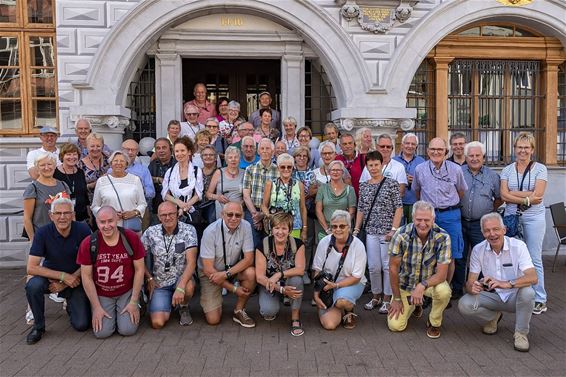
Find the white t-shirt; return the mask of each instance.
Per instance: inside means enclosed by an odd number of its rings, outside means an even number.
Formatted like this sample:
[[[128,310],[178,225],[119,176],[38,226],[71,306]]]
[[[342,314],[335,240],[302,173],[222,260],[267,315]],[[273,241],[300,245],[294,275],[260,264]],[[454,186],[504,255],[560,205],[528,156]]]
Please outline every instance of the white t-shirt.
[[[92,211],[95,216],[101,207],[106,205],[110,205],[117,211],[128,211],[137,209],[143,217],[147,205],[144,194],[144,190],[140,179],[138,176],[128,173],[126,176],[119,178],[104,176],[98,179],[95,189],[91,207]],[[115,191],[109,179],[111,179],[116,189]],[[116,192],[118,192],[120,200],[119,201]],[[122,225],[121,220],[118,225]]]
[[[526,245],[523,241],[505,236],[503,248],[498,255],[492,251],[491,246],[487,240],[485,240],[474,247],[471,255],[469,272],[477,274],[482,272],[484,276],[490,277],[504,281],[514,280],[524,275],[524,271],[530,268],[534,268],[529,252]],[[496,288],[496,292],[505,303],[517,288],[509,289],[504,289]]]
[[[348,250],[344,263],[337,280],[339,282],[348,277],[352,277],[361,278],[360,283],[365,284],[367,280],[365,276],[365,271],[367,259],[365,247],[361,241],[354,236],[352,242]],[[333,275],[335,274],[342,254],[332,248],[327,259],[326,254],[332,235],[326,235],[319,243],[314,258],[312,268],[317,271],[321,271],[323,266],[325,271]]]
[[[407,185],[408,181],[407,180],[406,173],[403,164],[393,159],[392,158],[388,164],[383,164],[382,173],[385,177],[390,178],[396,180],[399,184],[403,184]],[[360,179],[360,183],[367,182],[371,177],[366,165],[363,171]]]
[[[191,125],[190,126],[188,122],[182,122],[180,123],[181,129],[179,135],[179,137],[187,136],[194,142],[195,140],[196,133],[205,128],[204,125],[203,125],[199,123],[195,126]]]
[[[48,152],[42,146],[41,148],[29,151],[26,158],[26,165],[28,170],[33,167],[35,166],[35,158],[42,153]],[[57,166],[59,166],[63,163],[59,160],[59,155],[60,151],[58,147],[55,152],[49,152],[55,156],[57,162]]]

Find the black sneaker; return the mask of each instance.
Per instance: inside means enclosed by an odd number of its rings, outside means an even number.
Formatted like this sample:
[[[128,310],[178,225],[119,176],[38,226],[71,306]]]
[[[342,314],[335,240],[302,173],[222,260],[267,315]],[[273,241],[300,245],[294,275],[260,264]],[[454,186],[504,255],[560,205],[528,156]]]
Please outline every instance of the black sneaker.
[[[42,336],[45,332],[45,330],[41,330],[34,328],[33,328],[27,336],[26,341],[28,345],[32,345],[40,341],[42,337]]]
[[[535,305],[532,313],[536,315],[539,315],[547,311],[548,309],[548,308],[545,303],[539,302],[535,302]]]

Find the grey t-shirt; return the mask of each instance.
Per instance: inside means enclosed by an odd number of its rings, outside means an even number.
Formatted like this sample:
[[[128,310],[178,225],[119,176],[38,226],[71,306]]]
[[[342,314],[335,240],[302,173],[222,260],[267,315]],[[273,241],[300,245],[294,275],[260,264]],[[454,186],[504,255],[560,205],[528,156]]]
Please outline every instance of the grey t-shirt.
[[[56,186],[48,186],[36,181],[34,181],[29,185],[26,188],[23,195],[23,200],[32,198],[35,199],[35,205],[32,219],[32,223],[35,231],[42,226],[47,224],[51,221],[48,214],[49,213],[52,197],[61,192],[65,192],[70,195],[70,190],[67,184],[56,179]]]
[[[230,232],[224,223],[222,219],[218,219],[207,227],[204,232],[201,242],[201,247],[198,262],[198,269],[203,270],[202,258],[210,259],[214,259],[214,268],[218,271],[225,271],[225,265],[223,247],[223,239],[222,235],[224,234],[224,242],[226,250],[226,264],[233,267],[241,258],[242,253],[255,252],[251,226],[247,221],[242,219],[240,225],[234,232]]]

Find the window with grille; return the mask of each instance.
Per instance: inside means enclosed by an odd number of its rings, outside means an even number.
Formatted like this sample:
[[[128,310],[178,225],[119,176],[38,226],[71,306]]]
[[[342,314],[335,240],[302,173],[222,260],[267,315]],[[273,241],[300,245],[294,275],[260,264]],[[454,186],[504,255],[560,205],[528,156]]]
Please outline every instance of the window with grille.
[[[413,78],[407,94],[407,107],[417,109],[417,115],[415,121],[415,128],[412,132],[418,136],[419,140],[419,144],[417,154],[426,156],[426,147],[429,140],[433,137],[435,121],[434,101],[435,87],[435,69],[428,59],[425,59],[418,68]]]
[[[0,134],[9,135],[22,135],[37,133],[40,126],[48,125],[57,128],[57,86],[54,13],[54,0],[24,0],[20,1],[6,0],[0,2]]]
[[[326,123],[330,121],[330,113],[336,109],[336,105],[335,96],[329,79],[323,67],[318,60],[305,60],[305,125],[311,128],[313,135],[321,136],[323,127]]]
[[[133,131],[127,128],[123,139],[132,138],[137,141],[145,137],[156,137],[156,120],[155,97],[155,57],[148,57],[147,62],[138,73],[136,78],[130,84],[128,96],[128,107],[131,111],[131,121],[133,125]]]

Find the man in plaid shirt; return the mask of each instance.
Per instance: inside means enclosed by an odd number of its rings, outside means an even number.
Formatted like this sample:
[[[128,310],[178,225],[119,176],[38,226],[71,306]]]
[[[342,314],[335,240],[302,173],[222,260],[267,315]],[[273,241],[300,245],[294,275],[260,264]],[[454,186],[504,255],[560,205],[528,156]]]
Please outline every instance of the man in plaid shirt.
[[[264,138],[259,142],[258,149],[260,160],[256,163],[247,167],[245,173],[243,181],[243,197],[245,205],[244,217],[252,226],[254,245],[257,248],[263,240],[263,215],[261,208],[265,183],[269,180],[273,181],[278,178],[278,171],[277,167],[272,161],[274,150],[274,144],[270,139]]]
[[[422,314],[423,296],[432,297],[432,306],[427,323],[427,336],[434,339],[440,337],[440,329],[444,310],[450,301],[451,293],[450,287],[446,280],[451,257],[450,250],[451,245],[449,234],[435,224],[435,209],[430,203],[423,201],[417,201],[413,206],[413,222],[401,227],[392,238],[389,248],[390,260],[389,264],[391,285],[393,297],[389,311],[388,326],[391,331],[404,331],[411,314],[419,319]]]

